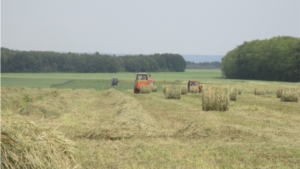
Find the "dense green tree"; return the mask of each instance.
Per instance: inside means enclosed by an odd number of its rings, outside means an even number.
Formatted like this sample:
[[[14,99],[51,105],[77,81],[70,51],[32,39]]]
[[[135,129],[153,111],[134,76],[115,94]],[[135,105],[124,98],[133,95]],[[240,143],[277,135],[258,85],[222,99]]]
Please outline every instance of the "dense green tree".
[[[68,53],[49,52],[37,51],[20,51],[10,50],[6,48],[1,48],[1,71],[4,72],[80,72],[84,73],[89,72],[118,72],[122,71],[135,72],[143,72],[174,71],[178,71],[176,72],[184,71],[186,66],[185,61],[181,55],[175,54],[166,54],[144,55],[135,55],[119,56],[119,57],[108,55],[104,55],[97,52],[90,54],[80,54],[68,52]]]
[[[281,37],[275,37],[270,39],[264,40],[254,40],[250,42],[245,42],[234,49],[228,52],[222,59],[221,68],[224,75],[229,78],[246,79],[268,80],[285,81],[289,81],[293,82],[300,81],[300,42],[300,38],[289,37],[287,36],[283,36]]]

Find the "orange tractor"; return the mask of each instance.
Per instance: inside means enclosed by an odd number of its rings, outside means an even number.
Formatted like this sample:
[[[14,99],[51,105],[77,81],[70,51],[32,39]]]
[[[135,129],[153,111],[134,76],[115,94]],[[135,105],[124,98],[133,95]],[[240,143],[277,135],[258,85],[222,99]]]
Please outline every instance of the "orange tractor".
[[[151,76],[148,78],[148,77],[147,73],[137,73],[136,78],[134,85],[134,93],[140,93],[141,85],[153,85],[153,83],[151,84],[152,79],[150,78]]]
[[[198,81],[194,80],[189,80],[187,84],[188,90],[189,93],[190,91],[190,87],[193,86],[198,86],[198,91],[199,93],[202,92],[202,87],[204,86],[200,85],[200,83]]]

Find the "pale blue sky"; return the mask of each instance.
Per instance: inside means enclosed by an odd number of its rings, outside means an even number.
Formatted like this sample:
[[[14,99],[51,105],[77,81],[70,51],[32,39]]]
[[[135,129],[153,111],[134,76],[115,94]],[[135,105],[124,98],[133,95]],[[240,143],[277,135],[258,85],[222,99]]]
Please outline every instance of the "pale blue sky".
[[[230,50],[246,41],[257,39],[265,39],[277,36],[289,36],[300,37],[300,0],[117,0],[36,0],[1,0],[1,46],[17,50],[30,50],[68,52],[87,52],[140,54],[159,53],[197,54],[208,55],[224,55]]]

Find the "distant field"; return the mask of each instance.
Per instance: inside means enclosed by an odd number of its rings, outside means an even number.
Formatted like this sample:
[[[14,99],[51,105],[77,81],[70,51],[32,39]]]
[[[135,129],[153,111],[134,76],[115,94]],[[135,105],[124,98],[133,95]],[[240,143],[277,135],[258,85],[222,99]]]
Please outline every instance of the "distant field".
[[[109,82],[113,77],[117,77],[120,80],[133,83],[136,73],[1,73],[1,86],[6,87],[18,86],[27,87],[48,88],[52,85],[58,85],[67,82],[71,80],[81,80],[86,81],[90,80],[95,82],[100,80]],[[195,70],[186,70],[186,72],[180,72],[176,73],[168,72],[150,73],[155,81],[161,81],[176,81],[175,80],[184,82],[193,79],[201,81],[208,81],[222,79],[222,75],[220,70]]]
[[[7,123],[13,121],[8,119],[14,117],[29,121],[41,126],[62,132],[65,137],[74,143],[74,158],[77,162],[77,168],[122,168],[129,169],[152,168],[203,168],[207,169],[244,168],[299,168],[300,164],[300,102],[283,102],[275,96],[277,89],[282,86],[300,88],[300,83],[290,83],[223,79],[219,70],[191,70],[181,73],[151,73],[159,90],[149,94],[133,94],[133,82],[135,78],[135,73],[103,74],[52,73],[46,74],[1,74],[1,101],[2,131],[7,130]],[[166,100],[161,87],[166,84],[176,84],[185,85],[188,79],[197,79],[206,87],[240,87],[243,93],[237,97],[237,101],[229,101],[229,111],[223,112],[202,110],[202,99],[203,93],[182,95],[180,100]],[[111,87],[110,80],[113,76],[120,79],[119,86]],[[254,88],[265,89],[266,95],[254,95]],[[13,133],[22,134],[22,129],[13,131]]]

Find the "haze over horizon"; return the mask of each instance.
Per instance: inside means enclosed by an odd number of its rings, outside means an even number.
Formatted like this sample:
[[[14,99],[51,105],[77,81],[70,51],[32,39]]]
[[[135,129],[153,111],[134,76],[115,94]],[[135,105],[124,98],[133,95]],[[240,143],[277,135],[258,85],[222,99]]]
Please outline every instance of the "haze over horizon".
[[[182,1],[178,0],[150,1],[141,1],[137,0],[121,1],[113,0],[109,1],[93,0],[82,1],[76,0],[71,2],[55,0],[45,1],[33,0],[29,1],[19,0],[1,0],[1,47],[17,50],[53,51],[57,52],[61,51],[78,53],[82,52],[117,53],[134,53],[138,54],[155,53],[177,53],[183,55],[214,55],[223,56],[228,52],[244,42],[259,39],[267,39],[277,36],[287,36],[300,37],[300,0],[285,1],[281,0],[270,0],[262,1],[258,0],[248,1],[229,0],[225,1],[200,1],[196,0]]]

